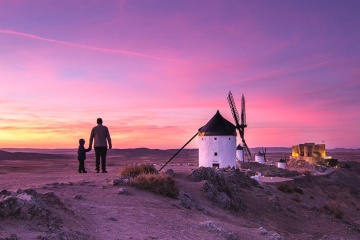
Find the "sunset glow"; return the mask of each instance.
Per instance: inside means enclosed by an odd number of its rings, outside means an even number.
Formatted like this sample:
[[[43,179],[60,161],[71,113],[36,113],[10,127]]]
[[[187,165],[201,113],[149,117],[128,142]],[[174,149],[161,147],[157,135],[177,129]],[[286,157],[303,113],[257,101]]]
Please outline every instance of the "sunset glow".
[[[96,118],[101,117],[110,131],[114,148],[179,148],[193,136],[218,110],[226,119],[233,122],[226,96],[231,89],[239,112],[241,105],[241,94],[245,95],[248,126],[244,132],[248,147],[273,146],[290,147],[304,142],[325,143],[327,148],[343,147],[359,148],[360,130],[360,1],[215,1],[211,0],[195,1],[126,0],[112,1],[30,1],[21,0],[17,1],[0,1],[0,147],[75,148],[80,137],[87,141],[92,127],[96,125]],[[199,145],[194,140],[188,147],[195,148]]]

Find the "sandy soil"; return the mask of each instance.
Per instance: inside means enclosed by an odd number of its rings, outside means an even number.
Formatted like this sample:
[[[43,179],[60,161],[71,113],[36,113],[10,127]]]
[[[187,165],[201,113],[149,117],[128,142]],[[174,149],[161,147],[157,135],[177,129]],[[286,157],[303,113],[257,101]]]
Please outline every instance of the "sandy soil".
[[[77,161],[72,158],[32,160],[0,160],[0,191],[4,189],[0,202],[18,190],[18,201],[23,208],[35,200],[38,195],[44,201],[36,207],[39,211],[29,217],[24,213],[21,217],[0,215],[0,239],[360,239],[360,212],[359,185],[352,182],[347,189],[347,182],[338,181],[349,175],[355,182],[360,180],[358,169],[354,167],[346,172],[336,175],[338,171],[322,177],[297,179],[293,181],[297,188],[301,188],[304,193],[284,193],[278,190],[276,183],[262,183],[257,187],[242,190],[245,210],[236,213],[222,209],[206,198],[202,190],[203,182],[192,182],[187,177],[194,166],[168,165],[164,170],[171,168],[175,171],[175,178],[181,190],[190,196],[195,208],[189,209],[182,205],[180,199],[172,199],[128,186],[111,186],[112,180],[119,178],[121,169],[128,163],[118,156],[109,156],[108,173],[93,173],[94,163],[91,155],[86,162],[87,174],[77,174]],[[344,215],[340,218],[336,218],[323,206],[337,203]],[[19,191],[29,189],[37,193]],[[47,219],[42,222],[41,216]]]

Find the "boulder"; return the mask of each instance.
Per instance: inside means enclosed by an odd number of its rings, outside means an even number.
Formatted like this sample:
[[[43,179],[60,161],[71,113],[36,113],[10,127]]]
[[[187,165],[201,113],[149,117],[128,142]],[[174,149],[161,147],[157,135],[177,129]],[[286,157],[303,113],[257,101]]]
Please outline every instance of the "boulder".
[[[129,182],[129,178],[127,177],[123,177],[121,178],[115,179],[109,182],[110,185],[113,186],[123,186],[128,184]]]
[[[173,177],[175,176],[175,171],[174,173],[173,169],[167,169],[165,172],[165,174],[167,174]]]

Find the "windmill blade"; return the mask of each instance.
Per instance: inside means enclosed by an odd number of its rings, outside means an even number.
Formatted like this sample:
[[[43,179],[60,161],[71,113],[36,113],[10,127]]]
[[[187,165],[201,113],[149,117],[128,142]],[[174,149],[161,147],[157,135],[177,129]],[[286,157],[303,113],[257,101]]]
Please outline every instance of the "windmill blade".
[[[246,143],[244,138],[242,138],[242,141],[244,146],[245,152],[248,157],[248,160],[252,160],[250,159],[252,158],[250,150]]]
[[[266,163],[266,148],[262,147],[262,152],[264,156],[264,160]]]
[[[247,126],[246,121],[246,115],[245,102],[245,98],[243,94],[242,93],[241,106],[241,126],[245,127]]]
[[[244,128],[247,127],[246,120],[245,100],[244,94],[243,96],[242,94],[241,109],[241,119],[239,117],[239,115],[235,105],[235,102],[232,94],[230,90],[228,96],[229,97],[227,97],[232,114],[233,115],[236,126],[237,131],[238,130],[240,137],[241,138],[245,149],[245,153],[248,157],[249,160],[251,160],[251,154],[250,150],[247,145],[244,138]],[[240,126],[239,121],[240,120],[241,120],[241,124]]]
[[[229,97],[227,97],[231,111],[236,125],[236,127],[239,131],[239,125],[240,127],[239,120],[239,115],[237,110],[235,104],[232,93],[231,92],[230,90],[228,96]]]

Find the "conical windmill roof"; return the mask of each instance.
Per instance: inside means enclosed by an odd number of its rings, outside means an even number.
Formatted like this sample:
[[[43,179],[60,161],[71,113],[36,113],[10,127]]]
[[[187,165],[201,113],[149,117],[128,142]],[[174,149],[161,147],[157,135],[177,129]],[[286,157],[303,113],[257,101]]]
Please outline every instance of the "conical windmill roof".
[[[199,129],[199,136],[236,136],[236,129],[235,125],[230,122],[223,117],[218,110],[215,115],[210,119],[208,123]]]
[[[236,150],[243,150],[244,148],[239,144],[236,148]]]

